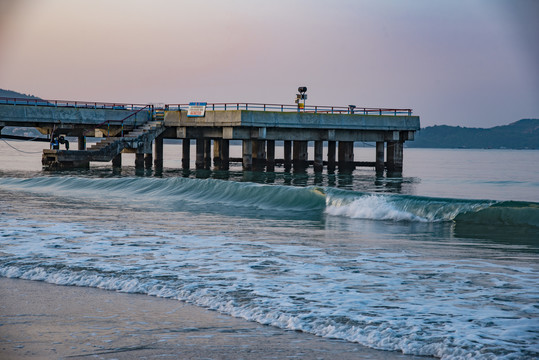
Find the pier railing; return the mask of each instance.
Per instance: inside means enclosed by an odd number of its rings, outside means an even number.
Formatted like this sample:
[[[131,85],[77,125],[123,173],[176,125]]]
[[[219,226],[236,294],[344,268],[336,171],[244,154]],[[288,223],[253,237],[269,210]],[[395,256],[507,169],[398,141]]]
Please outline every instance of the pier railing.
[[[255,103],[208,103],[205,108],[211,111],[240,110],[263,111],[292,112],[322,113],[333,114],[353,114],[376,115],[406,115],[411,116],[412,109],[377,108],[376,108],[333,106],[306,105],[303,107],[298,107],[298,105],[273,104]],[[166,109],[173,110],[189,110],[189,104],[168,104]]]
[[[135,111],[122,119],[118,120],[106,120],[103,122],[97,125],[92,129],[94,130],[103,128],[106,124],[107,130],[107,137],[111,136],[110,135],[110,126],[113,125],[120,126],[120,136],[124,138],[124,122],[131,117],[136,115],[138,113],[146,109],[151,110],[152,105],[147,105],[143,107],[138,109],[132,109]],[[136,125],[137,127],[136,120],[132,127],[136,127]],[[87,130],[84,132],[86,133],[89,131]]]
[[[4,97],[0,97],[0,104],[15,105],[22,105],[54,107],[84,108],[93,109],[102,109],[125,110],[140,110],[149,106],[146,104],[134,104],[120,103],[98,102],[77,101],[69,100],[52,100],[38,99],[24,98]]]
[[[210,111],[242,110],[261,111],[284,112],[299,112],[329,114],[352,114],[375,115],[412,115],[412,109],[380,108],[376,108],[341,106],[333,106],[305,105],[303,108],[297,105],[254,103],[207,103],[206,109]],[[134,110],[142,110],[150,106],[162,107],[157,105],[119,103],[97,102],[54,100],[35,99],[4,97],[0,97],[0,104],[45,106],[56,107],[86,108],[93,109]],[[168,110],[189,110],[189,104],[163,104],[162,106]]]

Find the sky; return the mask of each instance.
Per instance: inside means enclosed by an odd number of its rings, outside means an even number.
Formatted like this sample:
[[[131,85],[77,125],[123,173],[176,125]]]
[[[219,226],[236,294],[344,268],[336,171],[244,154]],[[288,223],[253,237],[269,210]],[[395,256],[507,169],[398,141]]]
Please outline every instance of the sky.
[[[0,0],[0,88],[35,95],[45,99],[142,103],[186,103],[191,101],[293,104],[298,86],[308,86],[308,105],[410,108],[421,118],[422,127],[445,124],[472,127],[490,127],[507,124],[523,118],[539,118],[539,0],[527,0],[196,0]]]

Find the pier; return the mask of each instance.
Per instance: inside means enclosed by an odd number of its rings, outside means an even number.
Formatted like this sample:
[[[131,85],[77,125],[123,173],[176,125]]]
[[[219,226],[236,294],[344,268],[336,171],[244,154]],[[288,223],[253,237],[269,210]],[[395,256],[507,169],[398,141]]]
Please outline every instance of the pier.
[[[67,149],[60,143],[43,150],[42,161],[44,170],[53,170],[89,167],[91,162],[112,162],[113,167],[122,167],[122,153],[135,153],[135,169],[163,168],[163,139],[182,139],[181,165],[185,169],[189,169],[193,155],[196,169],[207,169],[228,170],[231,162],[241,162],[243,170],[274,171],[276,166],[283,166],[285,170],[306,168],[312,166],[315,172],[331,171],[349,171],[358,166],[374,167],[377,172],[400,173],[403,168],[403,143],[414,139],[414,132],[420,129],[420,117],[412,115],[412,109],[366,108],[327,106],[304,106],[271,104],[229,103],[165,104],[160,106],[145,104],[124,104],[91,102],[0,98],[0,130],[6,126],[27,127],[36,128],[53,142],[59,139],[61,143],[68,137],[76,137],[78,141]],[[361,162],[355,161],[353,148],[356,142],[375,143],[376,151],[373,161]],[[231,140],[242,141],[242,158],[231,158],[228,153]],[[280,160],[275,157],[275,142],[283,142],[284,156]],[[100,139],[95,145],[87,147],[85,140],[89,137]],[[314,145],[314,158],[308,159],[308,144]],[[196,143],[196,152],[191,154],[191,142]],[[323,157],[323,146],[327,147],[327,158]]]

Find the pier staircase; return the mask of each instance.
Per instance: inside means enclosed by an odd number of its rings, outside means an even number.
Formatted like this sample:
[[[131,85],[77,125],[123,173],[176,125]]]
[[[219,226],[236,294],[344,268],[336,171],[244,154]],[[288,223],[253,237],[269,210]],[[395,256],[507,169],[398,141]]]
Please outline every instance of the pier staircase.
[[[42,159],[43,168],[46,170],[55,170],[88,167],[90,161],[105,162],[109,162],[124,151],[143,153],[152,153],[152,141],[165,131],[164,120],[165,112],[161,109],[157,109],[152,112],[152,116],[150,120],[142,124],[123,136],[119,137],[107,137],[85,150],[64,150],[44,149]]]

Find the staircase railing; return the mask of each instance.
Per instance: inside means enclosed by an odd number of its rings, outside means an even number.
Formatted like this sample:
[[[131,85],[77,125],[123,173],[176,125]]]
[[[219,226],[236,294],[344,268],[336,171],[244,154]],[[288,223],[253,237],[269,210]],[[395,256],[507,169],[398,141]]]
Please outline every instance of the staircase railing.
[[[147,108],[151,108],[151,105],[147,105],[137,110],[131,114],[122,119],[118,120],[106,120],[103,122],[95,126],[92,130],[98,129],[102,127],[106,124],[107,126],[107,137],[111,136],[110,135],[110,127],[111,123],[119,123],[121,127],[121,136],[119,137],[124,137],[124,122],[131,117],[142,111]],[[133,126],[136,127],[136,119],[135,122]],[[86,130],[85,133],[86,135]]]

